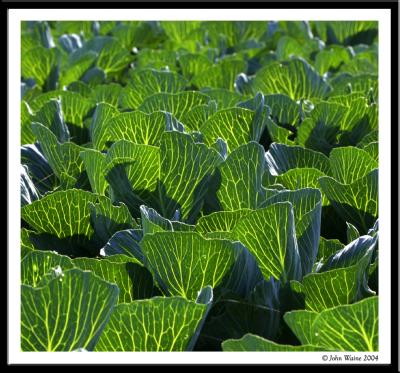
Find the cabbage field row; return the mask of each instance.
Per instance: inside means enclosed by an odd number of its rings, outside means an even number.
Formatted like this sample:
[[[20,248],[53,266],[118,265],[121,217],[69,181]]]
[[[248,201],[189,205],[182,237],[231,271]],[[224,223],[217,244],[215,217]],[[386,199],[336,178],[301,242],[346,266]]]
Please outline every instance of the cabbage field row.
[[[378,22],[210,21],[67,21],[22,22],[21,28],[21,350],[32,351],[378,351]]]

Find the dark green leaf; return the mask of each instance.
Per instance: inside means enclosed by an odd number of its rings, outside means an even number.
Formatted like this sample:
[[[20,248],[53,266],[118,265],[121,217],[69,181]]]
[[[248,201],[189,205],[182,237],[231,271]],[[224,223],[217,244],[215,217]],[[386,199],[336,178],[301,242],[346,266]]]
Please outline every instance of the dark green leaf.
[[[367,233],[368,227],[372,225],[378,214],[378,169],[375,169],[363,177],[358,179],[351,184],[343,184],[330,177],[323,177],[319,179],[321,188],[324,193],[328,198],[330,202],[343,219],[353,224],[362,233]]]
[[[162,136],[160,149],[161,157],[161,168],[159,189],[160,203],[160,211],[164,217],[171,218],[176,210],[180,210],[182,221],[192,224],[202,207],[205,195],[207,191],[210,177],[216,166],[222,162],[222,158],[217,151],[211,149],[200,143],[195,143],[189,135],[177,132],[165,132]]]
[[[137,69],[129,71],[128,85],[129,89],[124,96],[124,106],[132,109],[136,109],[143,103],[144,99],[154,94],[163,92],[168,93],[177,93],[184,90],[184,89],[187,84],[186,80],[175,72],[167,71],[159,71],[152,69]]]
[[[153,282],[151,274],[142,266],[136,263],[128,262],[123,262],[117,263],[107,259],[81,258],[77,258],[71,261],[75,267],[86,271],[90,271],[105,280],[111,283],[115,283],[119,289],[119,297],[118,303],[129,303],[135,300],[151,297],[153,294]]]
[[[25,79],[32,78],[34,79],[37,85],[47,90],[55,89],[57,79],[53,80],[51,75],[54,74],[58,67],[57,55],[57,51],[54,47],[50,49],[38,46],[25,53],[21,61],[21,74]]]
[[[267,207],[280,202],[290,202],[293,207],[295,222],[295,226],[299,253],[301,261],[302,272],[303,276],[311,272],[317,256],[319,242],[321,222],[321,192],[317,189],[301,189],[293,191],[282,191],[271,197],[266,202]]]
[[[327,175],[331,174],[329,159],[324,154],[305,148],[298,146],[289,146],[282,144],[272,143],[266,155],[266,159],[268,167],[272,175],[280,175],[292,169],[299,168],[314,168],[322,172]]]
[[[21,103],[21,145],[28,144],[33,144],[35,140],[35,137],[32,131],[31,126],[31,117],[32,115],[31,110],[27,102],[22,100]]]
[[[98,85],[94,87],[90,94],[90,98],[98,104],[101,103],[106,103],[116,108],[118,105],[120,93],[122,92],[122,87],[117,84],[112,83],[110,84]]]
[[[360,235],[356,227],[350,223],[347,222],[346,224],[347,226],[347,242],[348,244],[353,241],[357,239]]]
[[[266,95],[282,93],[294,100],[302,99],[321,98],[326,97],[330,90],[329,86],[314,70],[308,63],[301,59],[294,59],[290,61],[282,63],[273,63],[258,71],[253,82],[254,91],[260,91]]]
[[[125,139],[137,144],[142,144],[159,146],[162,133],[167,129],[167,118],[165,113],[159,111],[148,114],[138,111],[123,113],[115,116],[109,120],[107,126],[109,135],[108,140],[115,141]]]
[[[90,136],[94,148],[101,151],[105,149],[106,142],[110,140],[111,137],[109,129],[109,123],[110,119],[118,115],[118,110],[112,106],[105,103],[97,104],[96,109],[93,115],[90,126]]]
[[[233,230],[232,235],[243,243],[256,258],[265,279],[268,279],[271,275],[276,279],[280,279],[284,282],[293,279],[297,279],[301,278],[301,264],[296,237],[293,208],[291,203],[285,202],[275,204],[259,210],[253,211],[240,220]]]
[[[22,284],[21,291],[21,326],[21,350],[26,351],[71,351],[81,347],[90,350],[94,348],[101,333],[109,318],[118,297],[118,287],[103,280],[89,272],[72,269],[51,280],[44,286],[37,288]]]
[[[21,283],[24,284],[29,285],[33,287],[37,287],[43,276],[52,270],[59,266],[64,270],[70,269],[74,267],[72,260],[69,257],[46,251],[48,252],[33,250],[28,253],[21,262]]]
[[[134,258],[138,263],[143,263],[144,259],[144,256],[139,245],[139,243],[142,238],[142,230],[136,229],[129,229],[116,232],[109,240],[106,244],[101,250],[100,253],[104,256],[111,259],[112,256],[123,254],[131,259]]]
[[[213,307],[203,328],[199,342],[207,345],[216,350],[220,350],[222,342],[229,338],[240,338],[247,333],[253,333],[271,339],[275,338],[278,330],[280,312],[275,310],[259,305],[233,300],[225,300],[218,303]]]
[[[179,221],[169,220],[164,218],[160,215],[153,209],[143,205],[141,207],[140,205],[141,221],[143,229],[143,234],[167,231],[190,231],[194,230],[195,226],[190,225],[183,223]]]
[[[138,226],[136,222],[132,217],[126,205],[122,203],[118,205],[113,205],[110,199],[106,197],[99,197],[97,203],[88,202],[90,211],[90,218],[94,231],[95,239],[99,241],[100,245],[104,245],[113,234],[119,231],[132,228],[137,228]]]
[[[196,225],[196,229],[195,230],[202,234],[205,234],[211,232],[231,232],[241,219],[252,211],[248,209],[242,209],[244,210],[230,211],[223,211],[217,212],[207,215],[200,217]]]
[[[105,195],[108,184],[105,178],[103,171],[107,163],[106,160],[106,155],[96,150],[92,149],[88,149],[80,152],[80,156],[83,162],[84,167],[88,177],[93,192],[100,195]]]
[[[180,297],[172,297],[168,298],[156,297],[155,298],[132,302],[129,304],[121,304],[116,306],[104,331],[96,347],[96,351],[183,351],[187,350],[191,340],[203,318],[206,314],[208,307],[206,304],[199,304]]]
[[[238,74],[245,72],[247,69],[247,65],[245,61],[241,60],[233,60],[227,59],[220,62],[194,76],[191,81],[197,88],[202,89],[200,88],[212,87],[226,89],[233,91],[234,87],[235,80]]]
[[[266,197],[266,193],[265,189],[262,185],[262,178],[265,168],[265,154],[262,146],[254,142],[251,142],[240,146],[232,151],[225,161],[218,167],[217,171],[220,175],[220,183],[219,188],[216,194],[223,210],[257,209],[264,201]]]
[[[229,339],[223,342],[222,345],[223,351],[263,351],[267,352],[273,351],[280,352],[284,351],[288,352],[307,351],[323,351],[324,349],[320,347],[311,345],[306,345],[294,346],[278,344],[274,342],[252,334],[246,334],[240,339]]]
[[[59,143],[55,135],[47,128],[39,123],[32,123],[32,128],[35,135],[39,141],[44,154],[50,166],[60,181],[63,186],[67,189],[75,186],[77,180],[83,168],[83,164],[79,155],[83,148],[72,142]]]
[[[228,152],[229,152],[253,140],[258,141],[260,137],[253,137],[253,124],[254,112],[243,108],[231,108],[229,109],[221,110],[212,115],[200,128],[200,130],[204,136],[206,143],[209,145],[217,140],[217,138],[222,138],[227,142]],[[257,132],[261,134],[262,130],[264,127],[263,123],[259,123],[261,127]]]
[[[128,205],[131,211],[136,211],[135,216],[139,210],[139,206],[145,202],[154,200],[154,195],[157,185],[160,172],[160,152],[159,148],[150,145],[136,144],[126,140],[120,140],[113,144],[108,151],[106,159],[107,165],[103,172],[112,189],[117,201],[121,201]],[[109,171],[116,170],[116,165],[120,165],[120,172],[125,171],[125,176],[129,184],[127,186],[132,190],[127,189],[126,193],[122,193],[123,184]],[[128,199],[132,195],[131,191],[137,196],[137,203],[133,203]],[[130,194],[125,198],[124,194]],[[121,199],[117,198],[119,193]]]
[[[369,156],[368,153],[361,149],[354,147],[345,147],[341,148],[337,148],[332,150],[329,157],[333,177],[342,184],[350,184],[363,177],[378,167],[378,162]]]
[[[29,204],[38,199],[39,199],[39,193],[29,175],[27,171],[29,169],[25,166],[21,165],[20,167],[21,171],[20,178],[21,200],[21,206],[23,206]]]
[[[65,123],[60,100],[52,99],[47,103],[34,115],[33,120],[42,124],[48,128],[56,135],[57,139],[61,144],[70,140],[70,135],[69,130]]]
[[[181,68],[182,73],[185,78],[190,80],[194,76],[196,76],[207,70],[212,66],[212,62],[205,56],[201,54],[195,53],[185,53],[179,57],[179,64]]]
[[[38,200],[28,205],[24,206],[21,210],[21,217],[38,232],[49,233],[61,238],[68,237],[75,235],[83,235],[89,237],[93,234],[93,229],[90,224],[90,214],[88,202],[96,203],[97,196],[89,192],[76,189],[70,189],[72,190],[60,191],[49,194]]]
[[[207,104],[209,100],[209,97],[199,92],[191,91],[186,91],[184,92],[174,94],[170,93],[157,93],[145,99],[138,109],[146,113],[151,113],[155,111],[164,111],[169,112],[180,121],[186,113],[195,106]]]
[[[205,286],[209,285],[213,288],[219,284],[230,270],[234,263],[238,254],[239,246],[226,240],[213,240],[205,239],[197,233],[191,232],[158,232],[153,234],[149,234],[144,237],[140,244],[142,251],[145,256],[145,263],[155,275],[160,286],[165,294],[170,295],[179,295],[189,299],[196,299],[199,291]]]

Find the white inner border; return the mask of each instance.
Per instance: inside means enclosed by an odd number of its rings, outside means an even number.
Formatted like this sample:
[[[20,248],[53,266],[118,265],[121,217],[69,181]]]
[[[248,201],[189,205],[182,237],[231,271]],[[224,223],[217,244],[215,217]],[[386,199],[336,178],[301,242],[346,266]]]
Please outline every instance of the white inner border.
[[[74,353],[20,352],[20,187],[19,183],[20,163],[20,31],[20,22],[28,20],[267,20],[375,20],[379,22],[379,201],[380,236],[379,271],[379,353],[351,353],[352,356],[359,356],[364,360],[365,355],[378,355],[378,364],[390,364],[391,330],[390,298],[391,294],[391,219],[391,202],[389,190],[391,183],[391,72],[390,68],[391,54],[390,9],[150,9],[10,9],[8,13],[8,87],[9,169],[8,188],[9,192],[8,225],[9,232],[8,253],[9,280],[8,285],[8,364],[58,363],[63,364],[130,364],[141,363],[164,364],[172,363],[193,364],[322,364],[322,352],[242,352],[238,353],[216,352],[171,352],[165,353],[143,352],[104,352]],[[372,360],[352,363],[363,364],[373,364]],[[343,358],[344,353],[335,353]]]

